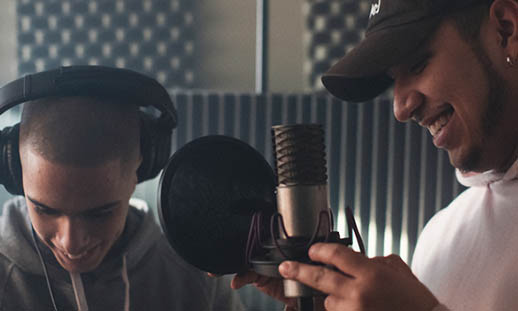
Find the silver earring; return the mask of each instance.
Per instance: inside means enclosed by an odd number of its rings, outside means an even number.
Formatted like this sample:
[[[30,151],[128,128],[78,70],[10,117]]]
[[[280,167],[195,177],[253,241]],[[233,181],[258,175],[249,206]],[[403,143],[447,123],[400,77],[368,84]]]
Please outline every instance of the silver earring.
[[[515,64],[513,60],[512,60],[510,56],[507,56],[506,59],[507,64],[511,67],[513,67]]]

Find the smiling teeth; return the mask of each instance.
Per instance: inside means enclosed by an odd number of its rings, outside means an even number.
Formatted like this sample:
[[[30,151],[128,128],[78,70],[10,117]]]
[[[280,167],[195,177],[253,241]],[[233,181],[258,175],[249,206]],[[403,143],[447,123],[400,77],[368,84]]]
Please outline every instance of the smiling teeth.
[[[432,136],[436,136],[448,122],[451,116],[451,113],[446,113],[448,114],[444,114],[440,117],[432,124],[428,126],[428,129]]]
[[[90,250],[87,250],[77,255],[73,255],[68,253],[64,253],[65,256],[70,259],[75,260],[80,258],[86,255],[89,251]]]

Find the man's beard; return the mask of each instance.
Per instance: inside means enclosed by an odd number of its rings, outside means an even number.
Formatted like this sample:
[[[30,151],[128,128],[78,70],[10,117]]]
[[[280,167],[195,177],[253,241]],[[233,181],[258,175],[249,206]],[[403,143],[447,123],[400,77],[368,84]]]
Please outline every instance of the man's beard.
[[[481,117],[481,138],[476,145],[471,147],[467,156],[463,159],[458,167],[461,171],[475,171],[480,170],[482,157],[484,151],[483,149],[487,144],[490,139],[494,139],[493,135],[495,128],[500,122],[503,116],[504,105],[506,94],[505,82],[502,76],[494,69],[488,56],[481,46],[479,41],[471,44],[473,50],[485,73],[489,88],[487,97],[485,101],[486,106],[484,112]]]

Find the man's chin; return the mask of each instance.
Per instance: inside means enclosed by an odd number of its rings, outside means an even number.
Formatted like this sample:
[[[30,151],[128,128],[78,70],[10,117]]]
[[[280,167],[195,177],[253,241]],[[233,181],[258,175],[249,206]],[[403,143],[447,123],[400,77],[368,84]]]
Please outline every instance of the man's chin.
[[[90,272],[94,270],[98,267],[99,263],[91,264],[73,264],[65,262],[58,260],[58,262],[61,266],[62,268],[71,273],[83,273]]]
[[[483,172],[488,170],[482,167],[480,161],[481,157],[481,153],[476,150],[473,150],[465,154],[460,154],[460,155],[450,151],[448,151],[448,154],[451,165],[460,170],[464,172]]]

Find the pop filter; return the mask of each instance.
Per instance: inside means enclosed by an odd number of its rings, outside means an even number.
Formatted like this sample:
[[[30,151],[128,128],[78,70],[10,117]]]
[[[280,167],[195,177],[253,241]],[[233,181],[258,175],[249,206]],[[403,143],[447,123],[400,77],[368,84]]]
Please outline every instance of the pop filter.
[[[165,168],[160,180],[158,198],[158,211],[161,225],[170,244],[184,260],[204,271],[219,274],[236,273],[247,270],[246,253],[247,240],[253,215],[258,211],[268,216],[276,212],[275,177],[272,168],[260,153],[247,144],[237,139],[225,136],[214,135],[202,137],[188,143],[174,154]]]

